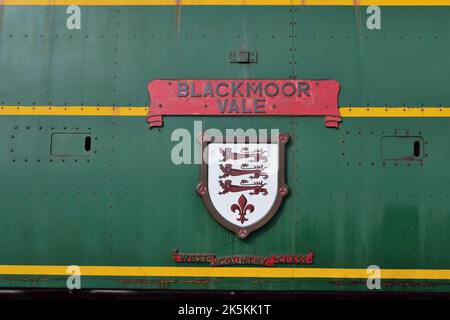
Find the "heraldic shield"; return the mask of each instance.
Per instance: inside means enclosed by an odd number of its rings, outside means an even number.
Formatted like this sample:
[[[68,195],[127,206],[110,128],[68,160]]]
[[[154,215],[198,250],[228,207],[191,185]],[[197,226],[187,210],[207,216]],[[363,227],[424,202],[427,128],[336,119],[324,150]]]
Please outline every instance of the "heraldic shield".
[[[288,188],[285,182],[285,145],[289,141],[289,137],[285,132],[265,139],[252,139],[248,137],[209,137],[202,135],[200,139],[202,145],[203,157],[201,167],[201,180],[197,187],[197,192],[202,198],[210,214],[223,226],[241,238],[245,238],[252,232],[266,224],[276,213],[280,206],[284,196],[288,194]]]

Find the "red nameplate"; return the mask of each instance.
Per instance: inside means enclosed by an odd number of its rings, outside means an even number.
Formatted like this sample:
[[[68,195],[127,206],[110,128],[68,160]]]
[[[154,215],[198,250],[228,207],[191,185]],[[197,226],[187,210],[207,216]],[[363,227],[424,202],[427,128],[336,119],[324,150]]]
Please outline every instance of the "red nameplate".
[[[338,128],[341,118],[338,106],[339,83],[334,80],[153,80],[148,85],[151,104],[147,118],[150,127],[162,126],[162,116],[198,115],[203,116],[270,116],[274,115],[295,116],[325,116],[325,126]]]

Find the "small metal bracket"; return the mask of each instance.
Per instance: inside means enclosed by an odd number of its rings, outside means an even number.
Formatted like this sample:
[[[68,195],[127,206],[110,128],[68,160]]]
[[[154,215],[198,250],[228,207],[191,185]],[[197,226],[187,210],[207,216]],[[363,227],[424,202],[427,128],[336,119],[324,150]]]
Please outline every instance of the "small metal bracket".
[[[231,63],[256,63],[257,61],[257,54],[256,52],[244,51],[232,51],[230,52],[229,61]]]

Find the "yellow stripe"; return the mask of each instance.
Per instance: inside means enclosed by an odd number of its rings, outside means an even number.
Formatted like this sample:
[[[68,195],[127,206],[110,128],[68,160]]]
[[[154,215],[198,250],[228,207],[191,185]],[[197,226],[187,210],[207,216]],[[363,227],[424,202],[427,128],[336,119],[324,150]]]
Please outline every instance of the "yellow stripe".
[[[0,106],[0,115],[12,115],[35,116],[145,116],[148,111],[148,107],[120,107],[104,106],[100,107],[94,106],[68,106],[62,107],[56,106],[21,106],[23,107],[15,106]]]
[[[153,5],[293,5],[304,5],[323,6],[327,5],[350,6],[356,5],[367,6],[372,5],[395,6],[446,6],[450,5],[450,0],[4,0],[0,0],[0,4],[7,5],[60,5],[64,6],[73,5],[99,5],[103,6],[116,5],[144,5],[148,6]]]
[[[206,278],[320,278],[351,278],[355,279],[362,278],[367,278],[369,275],[365,269],[325,268],[271,268],[249,267],[149,267],[91,266],[80,266],[81,276],[123,276],[160,277],[183,277]],[[442,270],[436,269],[381,269],[381,279],[417,279],[440,280],[450,280],[450,270],[446,269]],[[58,276],[70,274],[66,266],[24,265],[0,265],[0,275],[47,275]]]
[[[361,107],[340,107],[339,109],[342,117],[450,117],[450,108],[446,107],[439,108],[433,107],[422,108],[392,107],[371,107],[367,108]]]
[[[0,116],[81,116],[146,116],[148,112],[148,107],[130,106],[63,106],[0,106]],[[434,107],[420,108],[392,107],[340,107],[339,109],[342,117],[450,117],[450,107],[444,107],[438,108]]]

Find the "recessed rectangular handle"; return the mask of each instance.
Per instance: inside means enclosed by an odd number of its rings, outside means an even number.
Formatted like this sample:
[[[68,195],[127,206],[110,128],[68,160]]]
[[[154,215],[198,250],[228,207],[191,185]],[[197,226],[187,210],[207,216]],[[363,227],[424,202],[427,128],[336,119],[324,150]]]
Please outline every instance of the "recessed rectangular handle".
[[[383,136],[382,139],[382,155],[384,160],[395,160],[399,161],[404,160],[404,161],[421,160],[423,159],[423,147],[424,141],[423,137],[419,136]]]
[[[91,133],[80,133],[53,133],[51,136],[51,148],[50,152],[52,156],[85,156],[90,155],[92,147],[92,137]]]

